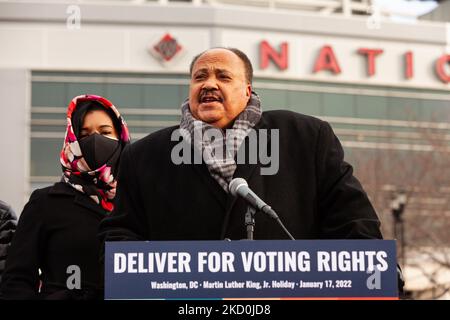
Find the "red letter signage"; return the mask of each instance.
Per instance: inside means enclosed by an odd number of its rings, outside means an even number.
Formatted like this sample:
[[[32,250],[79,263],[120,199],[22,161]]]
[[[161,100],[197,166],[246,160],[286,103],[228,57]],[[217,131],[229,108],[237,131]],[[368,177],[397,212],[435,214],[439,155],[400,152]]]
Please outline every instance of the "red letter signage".
[[[338,63],[331,46],[323,46],[316,60],[313,72],[315,73],[320,71],[323,70],[329,70],[336,74],[342,73]]]
[[[375,57],[380,54],[384,52],[383,51],[382,49],[374,49],[360,48],[358,51],[358,53],[363,54],[367,56],[367,72],[369,76],[373,76],[375,73]]]
[[[409,51],[405,53],[405,78],[407,79],[411,79],[413,76],[413,52],[411,51]]]
[[[279,53],[265,40],[260,43],[260,69],[266,69],[269,64],[269,59],[273,61],[277,67],[281,70],[287,69],[288,65],[288,43],[286,42],[281,43],[280,48],[281,49]]]
[[[441,56],[436,62],[435,69],[435,70],[439,78],[442,82],[446,83],[450,82],[450,75],[446,74],[445,71],[445,65],[450,62],[450,54],[449,54]]]

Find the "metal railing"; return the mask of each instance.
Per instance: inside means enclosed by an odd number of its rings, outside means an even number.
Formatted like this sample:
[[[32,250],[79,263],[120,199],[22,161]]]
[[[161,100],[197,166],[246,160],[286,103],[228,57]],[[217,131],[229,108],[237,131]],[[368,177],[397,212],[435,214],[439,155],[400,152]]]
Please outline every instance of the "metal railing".
[[[366,15],[370,13],[372,5],[372,0],[75,0],[70,3],[87,4],[123,4],[136,5],[157,4],[164,5],[191,4],[195,6],[201,6],[205,5],[214,6],[229,6],[254,7],[258,8],[294,10],[317,13],[323,15],[341,14],[345,16],[358,15]],[[55,2],[55,0],[13,0],[17,2]],[[0,2],[11,2],[11,0],[0,0]]]

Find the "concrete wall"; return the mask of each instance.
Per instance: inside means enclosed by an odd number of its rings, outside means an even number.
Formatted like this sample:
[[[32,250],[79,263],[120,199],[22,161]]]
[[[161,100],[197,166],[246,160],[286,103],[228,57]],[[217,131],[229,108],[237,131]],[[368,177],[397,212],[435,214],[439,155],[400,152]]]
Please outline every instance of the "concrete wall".
[[[30,128],[29,124],[30,112],[30,72],[25,70],[0,69],[0,148],[1,152],[0,161],[0,198],[4,201],[10,204],[15,211],[19,215],[27,199],[29,186],[29,154]]]

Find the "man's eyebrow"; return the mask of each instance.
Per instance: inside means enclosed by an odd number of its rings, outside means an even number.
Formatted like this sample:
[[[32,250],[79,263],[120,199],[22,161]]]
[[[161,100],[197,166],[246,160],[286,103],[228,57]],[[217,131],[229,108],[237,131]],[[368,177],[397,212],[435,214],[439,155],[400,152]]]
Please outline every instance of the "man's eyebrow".
[[[231,74],[232,72],[226,69],[223,69],[217,68],[213,71],[216,73],[226,73]],[[209,69],[207,68],[201,68],[203,69],[199,69],[194,72],[194,74],[201,73],[207,73]]]
[[[204,73],[208,72],[208,69],[206,68],[201,68],[203,69],[199,69],[194,72],[194,74],[200,73]]]
[[[226,69],[216,69],[216,73],[219,73],[232,74],[232,72]]]

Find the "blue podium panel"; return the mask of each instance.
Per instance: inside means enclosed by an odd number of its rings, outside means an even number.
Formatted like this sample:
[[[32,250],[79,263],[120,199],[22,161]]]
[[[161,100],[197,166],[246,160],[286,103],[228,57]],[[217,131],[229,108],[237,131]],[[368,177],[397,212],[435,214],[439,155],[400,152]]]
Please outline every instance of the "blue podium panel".
[[[107,242],[105,250],[105,299],[209,299],[242,298],[397,298],[396,246],[394,240],[267,240],[249,241],[167,241]]]

